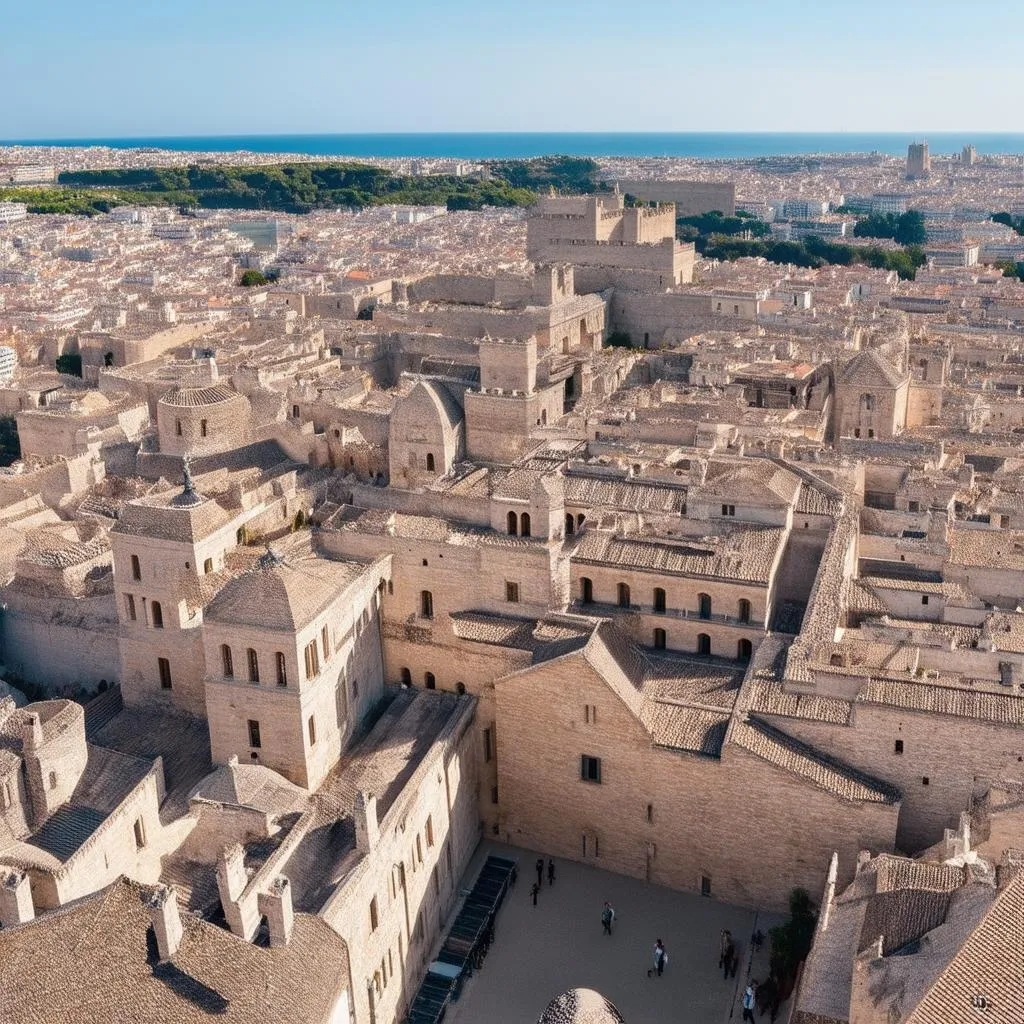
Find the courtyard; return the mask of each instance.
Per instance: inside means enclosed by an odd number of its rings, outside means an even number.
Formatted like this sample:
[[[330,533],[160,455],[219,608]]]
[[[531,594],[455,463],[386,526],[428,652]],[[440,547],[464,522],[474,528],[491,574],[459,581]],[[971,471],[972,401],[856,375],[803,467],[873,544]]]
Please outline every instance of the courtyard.
[[[742,1019],[741,1000],[748,978],[763,979],[767,976],[768,953],[767,930],[784,919],[732,906],[694,894],[678,892],[569,861],[555,860],[556,874],[553,887],[545,880],[534,908],[531,893],[538,854],[486,841],[476,854],[463,883],[471,886],[485,857],[491,853],[519,860],[518,882],[506,897],[497,917],[494,942],[481,970],[466,982],[459,1000],[451,1005],[446,1020],[460,1024],[535,1024],[550,1000],[570,988],[594,988],[612,1001],[628,1024],[721,1024]],[[726,927],[732,932],[740,958],[736,976],[726,980],[717,965],[720,933]],[[662,978],[646,976],[653,963],[653,946],[660,937],[670,958]],[[615,909],[616,917],[612,936],[603,935],[600,912],[606,899]],[[767,935],[762,948],[752,954],[749,938],[757,928]],[[787,1019],[785,1006],[777,1020]]]

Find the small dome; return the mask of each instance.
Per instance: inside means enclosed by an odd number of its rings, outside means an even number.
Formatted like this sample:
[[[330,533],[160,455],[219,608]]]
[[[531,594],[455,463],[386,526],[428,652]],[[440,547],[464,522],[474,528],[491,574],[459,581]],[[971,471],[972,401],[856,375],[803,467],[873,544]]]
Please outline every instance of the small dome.
[[[612,1003],[599,993],[590,989],[581,988],[570,990],[552,1000],[537,1024],[624,1024],[624,1019]]]
[[[236,391],[229,385],[225,383],[217,383],[200,387],[180,387],[172,388],[161,397],[160,402],[166,405],[176,407],[197,407],[214,405],[240,397]]]

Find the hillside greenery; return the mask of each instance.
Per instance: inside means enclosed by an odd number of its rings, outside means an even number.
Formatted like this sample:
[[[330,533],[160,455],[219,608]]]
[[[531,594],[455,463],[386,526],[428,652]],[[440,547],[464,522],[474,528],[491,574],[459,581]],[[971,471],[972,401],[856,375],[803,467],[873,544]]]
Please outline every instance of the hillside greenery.
[[[926,233],[924,217],[919,211],[911,210],[901,214],[876,213],[859,220],[854,227],[854,237],[871,238],[889,238],[904,246],[921,245],[926,241]]]
[[[1001,212],[993,213],[991,219],[996,222],[1004,224],[1010,227],[1019,235],[1024,235],[1024,217],[1015,217],[1008,212]]]

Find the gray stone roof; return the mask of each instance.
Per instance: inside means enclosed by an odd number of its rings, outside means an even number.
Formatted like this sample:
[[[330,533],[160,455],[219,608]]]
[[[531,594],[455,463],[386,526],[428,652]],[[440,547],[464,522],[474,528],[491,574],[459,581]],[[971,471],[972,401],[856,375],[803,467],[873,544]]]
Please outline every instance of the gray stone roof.
[[[907,377],[902,376],[881,356],[875,350],[865,350],[853,358],[839,373],[837,383],[842,385],[898,388]]]

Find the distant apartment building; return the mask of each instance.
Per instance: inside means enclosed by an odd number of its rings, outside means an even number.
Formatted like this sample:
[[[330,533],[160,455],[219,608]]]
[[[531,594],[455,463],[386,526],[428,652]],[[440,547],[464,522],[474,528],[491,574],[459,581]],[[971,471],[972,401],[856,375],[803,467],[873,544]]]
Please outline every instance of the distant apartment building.
[[[936,267],[966,267],[978,265],[980,251],[980,246],[976,243],[968,242],[961,244],[950,244],[945,246],[925,249],[926,258]]]
[[[961,154],[961,163],[965,166],[973,166],[978,160],[978,156],[976,148],[972,145],[968,144],[963,147]]]
[[[25,185],[53,183],[57,178],[54,165],[11,163],[7,164],[0,164],[0,185]]]
[[[930,155],[927,141],[919,143],[913,143],[908,146],[907,165],[907,177],[911,179],[927,177],[930,173]]]
[[[679,180],[622,180],[617,183],[622,192],[647,202],[675,203],[677,216],[694,216],[716,211],[728,216],[734,215],[736,210],[735,185],[731,182],[718,182]]]
[[[27,217],[27,207],[25,203],[7,202],[0,202],[0,224],[12,223],[23,220]]]
[[[787,198],[776,205],[776,220],[813,220],[821,217],[828,212],[829,205],[827,201],[803,198]]]

